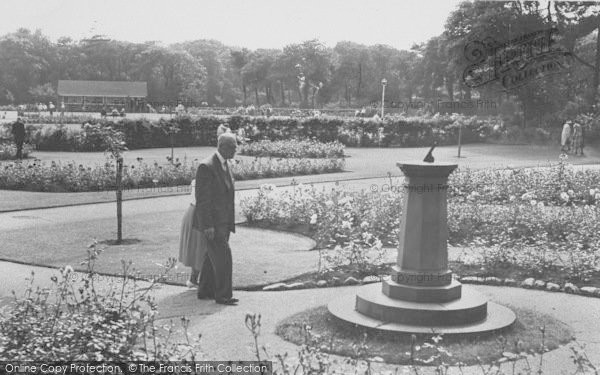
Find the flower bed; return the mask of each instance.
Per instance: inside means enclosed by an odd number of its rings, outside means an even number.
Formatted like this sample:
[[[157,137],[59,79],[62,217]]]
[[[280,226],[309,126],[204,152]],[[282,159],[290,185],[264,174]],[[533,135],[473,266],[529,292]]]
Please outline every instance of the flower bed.
[[[561,157],[559,163],[549,168],[535,169],[485,170],[480,171],[460,170],[450,175],[449,182],[449,196],[460,198],[464,201],[476,201],[489,204],[503,204],[511,202],[523,202],[535,205],[553,205],[557,206],[597,204],[600,200],[600,171],[591,169],[585,170],[574,170],[571,165],[566,164],[566,157]]]
[[[263,157],[303,158],[339,158],[344,157],[344,145],[338,142],[321,143],[315,140],[285,140],[275,141],[264,140],[242,145],[240,149],[240,154],[245,155]]]
[[[116,172],[114,161],[108,159],[105,164],[92,167],[74,163],[57,163],[53,161],[49,165],[38,160],[30,163],[11,163],[0,166],[0,189],[36,191],[67,191],[74,192],[111,190],[115,188]],[[277,159],[257,158],[252,161],[243,161],[237,160],[232,166],[232,171],[236,180],[241,180],[276,177],[325,173],[342,171],[344,167],[344,159]],[[195,176],[198,164],[196,160],[192,161],[176,159],[174,164],[159,165],[158,163],[148,164],[140,160],[137,164],[125,165],[123,173],[123,185],[124,189],[133,188],[158,187],[188,185]]]
[[[0,160],[12,160],[16,158],[17,146],[13,143],[0,143]],[[32,151],[32,147],[28,144],[24,144],[22,150],[23,158],[27,158],[29,153]]]
[[[122,278],[115,278],[101,288],[95,287],[98,276],[94,271],[94,263],[101,251],[94,243],[88,250],[88,259],[82,263],[89,267],[86,273],[76,275],[70,265],[61,269],[61,277],[52,276],[44,288],[34,288],[34,272],[30,274],[24,296],[15,295],[14,301],[0,312],[0,361],[110,361],[114,362],[160,360],[198,360],[198,344],[189,338],[187,330],[189,319],[181,319],[186,338],[185,342],[170,342],[174,324],[160,324],[156,321],[157,307],[150,292],[157,288],[156,283],[175,266],[176,260],[170,259],[164,266],[164,271],[153,280],[144,285],[131,278],[131,264],[124,261]]]
[[[529,197],[510,200],[494,199],[494,195],[474,194],[478,179],[463,179],[462,185],[467,194],[467,198],[458,189],[451,194],[448,205],[449,244],[474,248],[486,269],[493,274],[500,267],[518,265],[535,276],[543,276],[558,269],[571,281],[584,281],[600,269],[600,201],[594,198],[581,201],[579,206],[564,202],[551,206],[536,201],[533,205]],[[256,197],[248,198],[242,202],[242,211],[251,225],[274,226],[288,225],[292,227],[306,228],[306,233],[317,240],[319,248],[323,249],[321,271],[345,265],[352,265],[364,270],[381,264],[383,245],[396,246],[402,211],[402,194],[386,193],[351,192],[339,189],[325,191],[310,187],[296,187],[290,191],[277,191],[272,187],[264,185]],[[573,184],[572,177],[587,187],[594,185],[598,178],[599,172],[564,174],[559,181],[560,186]],[[551,178],[555,170],[537,171],[543,180]],[[509,182],[496,180],[500,184],[507,184],[506,189],[518,189]],[[485,178],[493,178],[493,173],[484,174]],[[518,184],[520,180],[515,179],[512,184]]]

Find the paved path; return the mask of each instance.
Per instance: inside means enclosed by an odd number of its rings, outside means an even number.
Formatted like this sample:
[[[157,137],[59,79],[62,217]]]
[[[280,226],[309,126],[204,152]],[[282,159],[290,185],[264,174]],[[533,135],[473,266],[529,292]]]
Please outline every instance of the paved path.
[[[274,333],[278,322],[291,315],[307,309],[328,304],[331,299],[356,293],[358,286],[277,292],[234,292],[241,302],[236,306],[222,306],[210,301],[196,299],[194,290],[183,287],[164,285],[153,293],[157,301],[159,312],[159,319],[178,321],[181,316],[186,316],[191,319],[190,326],[191,338],[202,333],[201,348],[204,358],[215,360],[254,360],[254,341],[244,324],[246,313],[260,313],[262,325],[259,341],[260,346],[264,345],[272,355],[287,353],[296,358],[299,347],[282,339]],[[487,296],[491,301],[516,307],[535,310],[551,315],[572,328],[579,343],[586,345],[586,352],[590,359],[596,366],[600,366],[600,299],[564,294],[505,287],[479,286],[466,286],[473,288]],[[57,270],[24,265],[0,263],[0,285],[14,289],[20,294],[24,287],[24,278],[35,270],[35,285],[47,286],[47,280],[53,275],[59,275]],[[575,373],[575,368],[570,357],[571,351],[565,346],[546,354],[543,366],[546,375]],[[396,365],[375,364],[375,371],[394,370]],[[463,369],[464,374],[482,374],[476,366]],[[423,368],[421,374],[434,374],[434,369]],[[463,374],[456,369],[451,369],[450,374]],[[535,358],[532,362],[536,370],[539,359]],[[108,278],[104,278],[100,289],[108,283]],[[11,299],[5,295],[4,300]],[[21,279],[14,275],[22,275]]]
[[[192,337],[202,333],[203,350],[208,358],[221,358],[250,360],[254,358],[253,338],[244,326],[245,313],[249,312],[262,313],[261,345],[265,343],[270,353],[282,353],[288,351],[293,357],[297,355],[298,347],[279,338],[275,333],[275,327],[278,322],[286,317],[309,308],[325,305],[332,299],[340,296],[355,294],[358,287],[333,288],[277,292],[240,292],[235,294],[241,299],[240,305],[233,307],[221,307],[209,301],[193,301],[193,293],[183,290],[175,294],[166,289],[160,290],[159,305],[163,305],[162,316],[166,318],[188,314],[192,315],[191,330]],[[470,286],[484,294],[494,302],[535,310],[552,315],[574,329],[577,340],[587,346],[586,351],[593,363],[600,364],[600,325],[596,323],[600,318],[600,299],[513,288],[505,288],[485,286]],[[546,374],[574,373],[569,349],[564,347],[547,354],[544,369]],[[477,368],[469,368],[466,373],[481,374]],[[235,341],[230,340],[235,336]]]

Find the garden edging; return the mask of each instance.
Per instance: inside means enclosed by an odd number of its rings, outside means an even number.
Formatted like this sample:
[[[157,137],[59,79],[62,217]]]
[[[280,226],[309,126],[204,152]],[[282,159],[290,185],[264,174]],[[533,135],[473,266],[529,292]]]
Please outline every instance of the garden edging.
[[[559,292],[590,297],[600,298],[600,288],[591,286],[584,286],[580,287],[570,282],[565,283],[562,287],[556,283],[528,278],[520,282],[514,279],[503,279],[496,277],[487,277],[467,276],[465,277],[459,277],[457,280],[464,284],[472,284],[494,286],[516,287],[526,289],[533,289],[551,292]],[[286,283],[282,282],[274,283],[263,287],[261,291],[276,291],[319,288],[369,284],[383,281],[383,277],[371,275],[359,280],[351,276],[347,278],[343,281],[339,278],[335,277],[328,281],[323,279],[317,281],[295,282]]]

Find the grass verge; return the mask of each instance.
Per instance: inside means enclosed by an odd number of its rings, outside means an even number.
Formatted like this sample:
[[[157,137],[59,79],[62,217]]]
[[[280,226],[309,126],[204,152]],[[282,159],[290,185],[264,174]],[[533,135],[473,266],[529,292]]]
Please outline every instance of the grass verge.
[[[460,363],[467,365],[490,363],[501,358],[522,353],[532,354],[555,349],[573,339],[573,333],[570,328],[551,316],[529,310],[511,307],[517,316],[517,321],[512,327],[500,333],[483,336],[453,337],[448,335],[435,345],[430,336],[418,336],[416,342],[411,344],[411,334],[382,334],[340,321],[328,313],[327,306],[321,306],[289,316],[277,325],[276,334],[288,341],[298,344],[307,344],[309,340],[323,351],[329,353],[363,359],[379,357],[386,363],[406,365],[412,364],[423,365],[456,365]],[[411,348],[415,350],[411,360]],[[539,327],[544,327],[544,335]],[[308,335],[306,326],[310,327]]]

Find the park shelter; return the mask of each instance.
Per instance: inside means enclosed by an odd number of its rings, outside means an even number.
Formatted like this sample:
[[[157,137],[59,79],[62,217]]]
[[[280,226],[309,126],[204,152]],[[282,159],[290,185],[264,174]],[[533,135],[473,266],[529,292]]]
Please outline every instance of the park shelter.
[[[118,110],[124,109],[128,112],[141,112],[144,108],[147,95],[147,82],[115,81],[93,81],[59,80],[57,92],[58,96],[58,103],[64,102],[66,111],[89,111],[98,112],[103,108],[110,112],[114,108]]]

